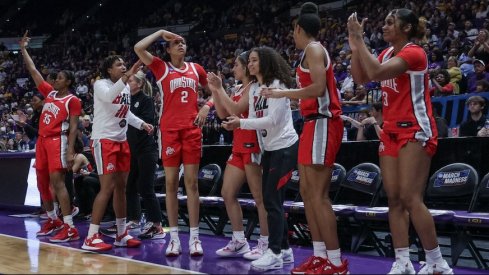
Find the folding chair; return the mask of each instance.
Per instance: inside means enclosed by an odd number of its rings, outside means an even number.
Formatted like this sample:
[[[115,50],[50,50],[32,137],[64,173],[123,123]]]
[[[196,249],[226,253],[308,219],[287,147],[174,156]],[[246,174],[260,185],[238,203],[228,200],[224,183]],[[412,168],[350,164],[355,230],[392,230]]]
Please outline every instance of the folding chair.
[[[486,260],[481,254],[481,252],[489,253],[489,249],[478,246],[477,247],[476,240],[489,241],[489,204],[487,203],[489,200],[489,173],[487,173],[480,182],[475,191],[469,207],[469,211],[465,212],[461,211],[456,212],[453,218],[453,222],[457,228],[457,236],[455,244],[453,244],[452,259],[453,265],[457,265],[459,258],[469,259],[466,257],[462,257],[461,255],[464,250],[467,249],[478,266],[480,268],[489,269],[487,257]]]
[[[361,163],[350,169],[336,191],[333,208],[338,218],[338,226],[344,228],[343,232],[347,233],[346,236],[339,236],[344,238],[345,243],[349,234],[351,234],[351,243],[350,248],[353,252],[357,252],[366,239],[370,237],[374,240],[378,240],[371,229],[368,227],[367,223],[363,222],[358,223],[355,217],[356,210],[360,207],[371,207],[376,206],[379,198],[379,192],[381,188],[382,179],[380,169],[376,164],[370,163]],[[379,242],[375,242],[374,248],[382,255],[384,254]]]
[[[437,226],[437,232],[438,236],[446,236],[450,238],[450,244],[446,244],[440,243],[440,246],[450,247],[452,260],[457,261],[457,253],[455,248],[457,243],[456,227],[454,221],[454,217],[457,212],[466,214],[469,210],[478,186],[479,178],[477,171],[471,165],[463,163],[452,163],[441,168],[432,174],[429,180],[424,197],[425,203],[433,217],[434,221]],[[424,257],[424,252],[421,248],[420,242],[415,238],[418,245],[420,258]]]

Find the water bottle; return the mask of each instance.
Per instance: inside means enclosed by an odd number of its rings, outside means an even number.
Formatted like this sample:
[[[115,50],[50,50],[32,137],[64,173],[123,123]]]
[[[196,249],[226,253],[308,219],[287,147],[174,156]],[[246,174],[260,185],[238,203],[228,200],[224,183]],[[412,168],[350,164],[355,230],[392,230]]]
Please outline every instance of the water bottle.
[[[145,227],[144,226],[146,223],[146,217],[145,212],[142,212],[141,214],[140,223],[140,227],[141,229]]]
[[[222,145],[224,144],[224,137],[222,133],[221,132],[219,139],[219,144]]]
[[[344,131],[342,141],[343,142],[349,141],[348,140],[347,135],[348,137],[347,133],[347,129],[348,128],[344,127]]]

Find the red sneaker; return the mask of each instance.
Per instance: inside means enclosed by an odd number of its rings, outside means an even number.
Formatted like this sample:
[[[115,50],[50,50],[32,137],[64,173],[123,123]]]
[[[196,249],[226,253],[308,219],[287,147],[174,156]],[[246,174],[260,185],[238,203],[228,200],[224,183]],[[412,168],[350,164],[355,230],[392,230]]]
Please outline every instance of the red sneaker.
[[[63,228],[52,238],[49,239],[50,242],[66,242],[70,241],[77,240],[80,238],[78,232],[76,228],[72,227],[71,228],[67,223],[63,224]]]
[[[106,251],[112,249],[112,245],[110,244],[106,244],[101,238],[101,234],[97,233],[90,238],[86,237],[84,243],[81,248],[86,250],[95,251]]]
[[[327,261],[325,258],[319,257],[313,255],[309,257],[303,262],[298,266],[294,268],[291,270],[291,274],[296,275],[300,274],[304,274],[307,272],[306,271],[314,269],[319,267],[323,265]]]
[[[48,218],[48,219],[42,226],[40,231],[35,234],[38,236],[44,236],[49,235],[54,232],[62,229],[63,227],[63,222],[59,219],[53,220],[50,218]]]
[[[342,260],[342,264],[340,266],[336,266],[332,264],[329,260],[330,259],[326,259],[326,262],[321,266],[315,269],[313,269],[306,271],[306,274],[337,274],[341,275],[345,274],[349,274],[348,266],[348,262],[346,259]]]
[[[130,235],[128,235],[127,230],[121,235],[116,237],[114,244],[116,246],[123,247],[127,247],[132,248],[140,246],[141,242],[141,241],[134,238]]]

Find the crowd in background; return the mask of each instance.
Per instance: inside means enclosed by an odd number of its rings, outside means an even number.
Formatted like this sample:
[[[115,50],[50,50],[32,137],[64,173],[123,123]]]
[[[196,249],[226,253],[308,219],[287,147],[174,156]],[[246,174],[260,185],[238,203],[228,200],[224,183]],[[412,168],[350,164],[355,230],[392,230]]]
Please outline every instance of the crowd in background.
[[[295,49],[292,34],[292,22],[294,17],[290,15],[291,8],[301,6],[299,1],[266,0],[237,2],[223,1],[170,1],[155,9],[151,3],[142,2],[139,13],[110,1],[105,1],[104,8],[114,12],[114,16],[107,16],[103,9],[97,13],[86,7],[87,13],[83,14],[66,6],[56,6],[57,20],[45,18],[39,21],[35,18],[23,20],[21,11],[18,19],[0,29],[0,36],[20,36],[27,27],[32,35],[51,34],[41,49],[30,49],[31,56],[43,75],[63,69],[72,70],[77,78],[74,93],[83,101],[83,113],[79,128],[84,145],[88,146],[93,115],[93,82],[99,78],[99,65],[101,60],[110,53],[119,54],[130,62],[137,60],[132,47],[138,39],[137,28],[190,24],[193,28],[187,36],[188,48],[186,60],[201,64],[207,71],[220,72],[224,75],[224,87],[228,90],[236,82],[232,76],[232,68],[235,56],[253,47],[266,45],[274,48],[289,61],[292,75],[300,60],[301,53]],[[489,91],[489,30],[488,6],[486,0],[434,0],[430,1],[415,0],[396,3],[389,1],[354,1],[339,10],[321,10],[322,27],[318,39],[329,51],[343,106],[354,106],[365,105],[365,112],[349,119],[347,140],[366,139],[358,133],[358,128],[372,122],[376,112],[370,105],[380,100],[379,83],[374,82],[362,84],[354,82],[350,73],[350,51],[346,26],[346,15],[355,9],[361,17],[369,17],[366,24],[364,40],[374,55],[379,54],[387,45],[382,38],[383,21],[388,11],[396,7],[408,7],[428,21],[427,41],[420,41],[428,56],[432,96],[445,96]],[[36,141],[30,138],[22,126],[24,121],[29,122],[36,112],[31,101],[36,89],[17,52],[9,50],[0,43],[0,150],[32,150]],[[222,134],[228,144],[232,139],[231,134],[220,128],[220,121],[212,110],[203,131],[205,144],[214,144]],[[161,54],[164,49],[163,44],[155,44],[152,52]],[[24,9],[48,9],[47,5],[37,4]],[[300,118],[296,115],[297,121],[296,128],[300,130]],[[154,94],[155,104],[159,102],[159,94]],[[148,79],[153,79],[150,71],[146,70]],[[474,100],[484,107],[486,101]],[[201,105],[206,95],[202,94]]]

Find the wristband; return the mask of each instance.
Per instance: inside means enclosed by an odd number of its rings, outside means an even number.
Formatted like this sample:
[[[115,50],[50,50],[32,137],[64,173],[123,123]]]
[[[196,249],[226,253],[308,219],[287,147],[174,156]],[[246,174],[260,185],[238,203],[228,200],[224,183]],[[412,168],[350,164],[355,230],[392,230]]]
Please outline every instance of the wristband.
[[[211,108],[214,106],[214,103],[210,101],[208,101],[204,104]]]

